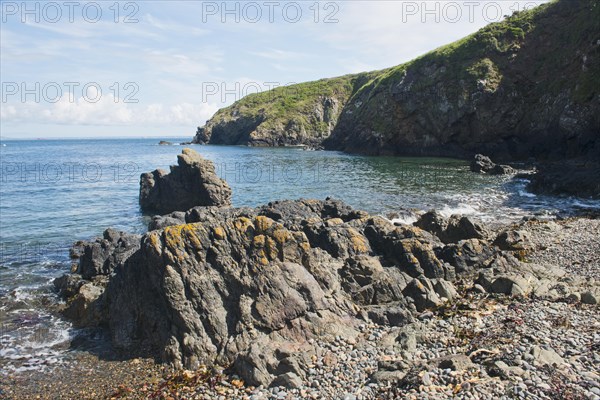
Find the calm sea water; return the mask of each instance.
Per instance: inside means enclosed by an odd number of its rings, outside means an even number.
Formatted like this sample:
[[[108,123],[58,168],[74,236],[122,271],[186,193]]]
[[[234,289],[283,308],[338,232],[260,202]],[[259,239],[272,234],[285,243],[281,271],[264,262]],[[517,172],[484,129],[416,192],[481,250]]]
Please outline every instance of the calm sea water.
[[[0,147],[1,163],[0,220],[0,373],[49,368],[54,364],[64,362],[69,341],[76,333],[67,322],[61,319],[52,311],[58,301],[51,289],[51,281],[69,269],[68,249],[74,241],[99,236],[107,226],[133,232],[144,232],[147,221],[138,208],[139,173],[174,164],[182,146],[158,146],[156,139],[118,140],[72,140],[6,141]],[[599,203],[577,199],[535,196],[524,190],[525,182],[501,177],[480,176],[469,172],[467,163],[451,159],[366,157],[349,155],[336,152],[315,152],[289,148],[280,149],[225,146],[194,146],[202,155],[215,163],[219,175],[227,180],[233,189],[234,206],[256,206],[278,199],[337,197],[357,208],[384,215],[395,213],[405,216],[404,209],[426,210],[434,208],[448,214],[458,212],[489,221],[516,220],[525,215],[570,212],[582,207],[599,207]]]

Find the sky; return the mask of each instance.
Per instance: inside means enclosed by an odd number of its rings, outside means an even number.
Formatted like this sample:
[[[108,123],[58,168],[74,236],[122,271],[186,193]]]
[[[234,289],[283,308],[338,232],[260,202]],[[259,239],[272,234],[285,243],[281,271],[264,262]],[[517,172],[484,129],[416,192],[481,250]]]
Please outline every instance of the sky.
[[[1,101],[0,106],[0,137],[16,139],[61,137],[190,137],[220,108],[230,104],[247,94],[293,83],[386,68],[400,64],[476,31],[491,22],[497,22],[514,11],[530,8],[545,2],[509,0],[495,1],[369,1],[154,1],[1,1],[0,56]]]

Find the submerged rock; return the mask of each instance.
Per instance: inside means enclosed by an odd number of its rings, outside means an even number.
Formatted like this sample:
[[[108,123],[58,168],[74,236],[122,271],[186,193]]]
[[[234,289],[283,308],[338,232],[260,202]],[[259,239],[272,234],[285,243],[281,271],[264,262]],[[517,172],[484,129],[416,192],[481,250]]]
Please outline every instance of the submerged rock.
[[[213,163],[201,157],[198,153],[186,147],[178,157],[178,166],[171,166],[170,174],[162,170],[141,174],[139,201],[143,211],[164,214],[176,211],[185,211],[196,206],[229,206],[231,202],[231,190],[228,184],[217,176]]]

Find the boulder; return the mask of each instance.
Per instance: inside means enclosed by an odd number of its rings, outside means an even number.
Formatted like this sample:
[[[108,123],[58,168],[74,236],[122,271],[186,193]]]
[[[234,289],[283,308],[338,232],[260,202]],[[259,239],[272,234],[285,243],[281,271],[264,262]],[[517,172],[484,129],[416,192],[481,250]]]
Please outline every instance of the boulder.
[[[531,349],[531,354],[533,357],[533,362],[534,366],[542,366],[546,365],[555,366],[559,366],[564,363],[564,359],[551,348],[543,348],[539,346],[533,346]]]
[[[516,171],[512,167],[505,165],[498,165],[493,162],[490,158],[481,154],[476,154],[474,158],[471,163],[470,168],[472,172],[480,173],[484,173],[492,175],[499,175],[514,174]]]
[[[178,157],[178,166],[171,166],[170,174],[162,170],[141,174],[139,200],[143,212],[153,212],[161,214],[165,214],[177,211],[185,211],[196,206],[231,206],[231,190],[227,183],[216,175],[214,165],[210,161],[203,158],[192,149],[185,148]]]
[[[516,229],[506,229],[499,233],[495,240],[494,240],[493,244],[497,246],[502,250],[513,251],[526,251],[533,250],[533,246],[530,239],[528,234],[524,231]]]

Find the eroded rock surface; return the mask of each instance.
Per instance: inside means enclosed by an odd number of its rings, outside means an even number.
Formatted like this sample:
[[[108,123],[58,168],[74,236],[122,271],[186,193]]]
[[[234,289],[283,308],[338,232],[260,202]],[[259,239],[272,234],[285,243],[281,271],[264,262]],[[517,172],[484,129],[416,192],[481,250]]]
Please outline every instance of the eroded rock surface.
[[[70,300],[66,314],[80,326],[108,326],[115,347],[128,350],[149,348],[162,360],[179,367],[194,368],[200,365],[229,365],[248,383],[258,385],[285,384],[294,385],[307,369],[306,359],[296,357],[302,353],[309,357],[320,351],[311,339],[352,338],[358,334],[357,327],[366,322],[400,327],[413,322],[419,314],[460,298],[456,285],[477,284],[478,290],[512,296],[535,295],[554,299],[569,297],[572,283],[556,284],[567,274],[519,261],[527,254],[522,245],[507,247],[506,243],[520,243],[517,232],[501,231],[495,240],[483,238],[482,229],[468,229],[453,242],[446,236],[449,224],[440,230],[436,225],[426,225],[431,232],[409,225],[396,226],[385,219],[354,209],[339,201],[329,199],[324,201],[308,200],[274,202],[256,209],[240,208],[196,207],[183,214],[167,217],[178,224],[159,228],[141,236],[128,235],[109,230],[103,239],[78,245],[81,256],[76,274],[59,279],[56,284]],[[514,250],[501,251],[493,242]]]
[[[229,206],[231,202],[231,190],[228,184],[216,175],[214,165],[210,161],[203,158],[192,149],[185,148],[178,157],[178,166],[171,166],[170,173],[159,169],[149,173],[141,174],[139,202],[143,211],[165,214],[177,211],[185,211],[196,206]]]

